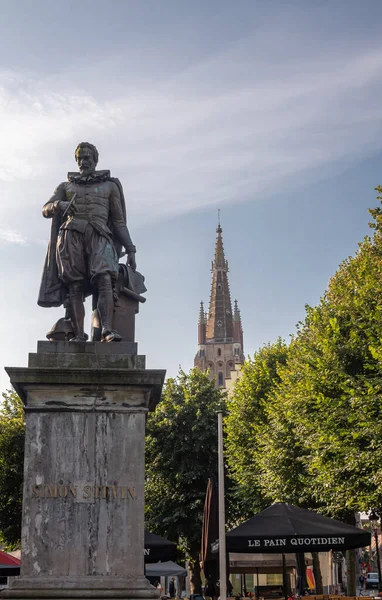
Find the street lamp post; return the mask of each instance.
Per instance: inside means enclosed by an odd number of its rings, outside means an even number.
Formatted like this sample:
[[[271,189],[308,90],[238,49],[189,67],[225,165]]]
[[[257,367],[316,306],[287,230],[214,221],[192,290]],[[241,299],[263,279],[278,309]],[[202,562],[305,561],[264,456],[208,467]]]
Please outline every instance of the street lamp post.
[[[218,415],[218,477],[219,499],[219,569],[220,591],[220,600],[226,600],[227,590],[226,560],[225,515],[225,502],[224,479],[224,461],[223,438],[223,412],[219,410]]]
[[[379,552],[378,531],[378,523],[380,515],[373,509],[369,515],[369,520],[372,524],[376,550],[377,567],[378,573],[378,592],[382,594],[382,576],[380,556]]]

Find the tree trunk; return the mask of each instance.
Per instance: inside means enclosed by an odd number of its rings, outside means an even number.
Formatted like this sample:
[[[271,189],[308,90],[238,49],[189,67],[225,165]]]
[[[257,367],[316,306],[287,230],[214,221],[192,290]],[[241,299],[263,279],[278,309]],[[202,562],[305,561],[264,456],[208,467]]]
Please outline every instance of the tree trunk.
[[[356,567],[355,554],[355,550],[347,550],[346,553],[347,575],[347,596],[356,596]]]
[[[356,596],[356,565],[355,550],[347,550],[346,553],[347,577],[347,596]],[[354,526],[356,525],[355,513],[352,511],[345,514],[343,520],[347,523]]]
[[[196,552],[195,554],[188,556],[188,565],[190,580],[190,584],[191,594],[201,594],[202,592],[201,571],[200,567],[199,552]]]
[[[323,590],[322,577],[318,553],[314,552],[312,553],[313,563],[313,571],[315,580],[316,588],[316,594],[319,595],[323,594]]]

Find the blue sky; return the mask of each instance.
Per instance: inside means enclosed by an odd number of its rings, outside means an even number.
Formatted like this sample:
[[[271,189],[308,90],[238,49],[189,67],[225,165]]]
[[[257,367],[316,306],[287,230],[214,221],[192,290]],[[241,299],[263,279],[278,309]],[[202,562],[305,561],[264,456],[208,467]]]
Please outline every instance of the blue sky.
[[[121,179],[128,199],[129,227],[136,246],[138,267],[146,276],[147,301],[137,319],[137,340],[150,368],[165,368],[173,376],[180,365],[187,370],[192,364],[197,342],[197,320],[200,300],[208,301],[218,206],[220,210],[226,254],[230,265],[230,286],[233,299],[237,297],[242,313],[246,353],[252,353],[262,344],[294,332],[296,323],[304,317],[304,305],[317,303],[339,262],[357,250],[357,244],[368,231],[368,207],[376,205],[374,187],[382,182],[382,50],[380,38],[381,0],[238,0],[145,0],[92,1],[56,3],[40,0],[3,0],[0,27],[0,197],[1,346],[0,351],[0,388],[9,386],[3,365],[22,366],[62,311],[37,307],[36,298],[50,225],[41,215],[41,207],[69,170],[75,170],[73,151],[79,141],[87,140],[97,145],[100,153],[99,168],[108,168]]]

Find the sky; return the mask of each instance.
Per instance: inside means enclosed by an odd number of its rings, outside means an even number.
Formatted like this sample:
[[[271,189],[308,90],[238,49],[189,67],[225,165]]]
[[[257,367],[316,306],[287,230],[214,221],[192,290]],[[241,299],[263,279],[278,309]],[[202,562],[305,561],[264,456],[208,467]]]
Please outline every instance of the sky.
[[[368,208],[376,205],[374,186],[382,183],[382,49],[380,37],[381,0],[191,0],[88,0],[57,3],[45,0],[1,0],[0,43],[0,255],[1,295],[0,389],[10,387],[3,366],[27,366],[27,356],[61,315],[63,310],[39,308],[36,300],[51,222],[42,217],[41,207],[68,172],[75,170],[74,149],[81,140],[96,144],[100,154],[99,169],[108,169],[122,182],[127,200],[129,229],[137,250],[138,269],[146,276],[147,300],[136,319],[139,353],[147,355],[147,367],[166,369],[169,376],[190,368],[197,348],[197,323],[200,299],[208,305],[218,208],[220,208],[232,299],[237,298],[241,309],[246,354],[253,354],[260,346],[281,336],[288,339],[305,313],[305,304],[316,305],[341,261],[356,251],[358,242],[368,233]]]

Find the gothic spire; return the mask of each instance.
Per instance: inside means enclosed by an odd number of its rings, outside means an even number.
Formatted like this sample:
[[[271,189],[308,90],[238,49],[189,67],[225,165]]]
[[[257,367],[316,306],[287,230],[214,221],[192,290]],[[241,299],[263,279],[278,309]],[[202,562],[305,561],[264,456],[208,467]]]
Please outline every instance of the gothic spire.
[[[199,319],[199,323],[203,323],[204,325],[206,316],[204,309],[204,304],[202,300],[200,303]]]
[[[243,334],[241,318],[241,314],[239,309],[237,300],[235,300],[234,303],[233,326],[233,341],[236,343],[240,343],[241,347],[241,351],[243,352]]]
[[[234,302],[234,307],[233,322],[236,322],[241,324],[241,315],[240,310],[238,307],[238,302],[236,298]]]
[[[233,317],[228,278],[228,263],[225,259],[222,235],[222,228],[220,222],[220,212],[219,210],[218,225],[216,231],[217,235],[216,240],[214,260],[212,262],[212,281],[209,310],[207,323],[206,336],[207,340],[213,340],[222,342],[231,341],[233,336],[232,323]]]
[[[234,312],[232,308],[228,278],[228,263],[225,258],[219,209],[216,233],[215,253],[212,263],[212,278],[210,300],[208,314],[205,310],[202,302],[200,306],[198,328],[198,350],[194,360],[194,365],[204,371],[208,370],[210,379],[215,381],[216,387],[221,388],[230,377],[236,366],[244,363],[245,358],[243,350],[243,332],[239,307],[236,299],[234,305]]]
[[[217,234],[215,248],[215,256],[212,262],[212,272],[215,269],[226,269],[228,272],[228,263],[225,259],[223,242],[222,237],[222,230],[220,222],[220,211],[219,209],[218,224],[216,231]]]

